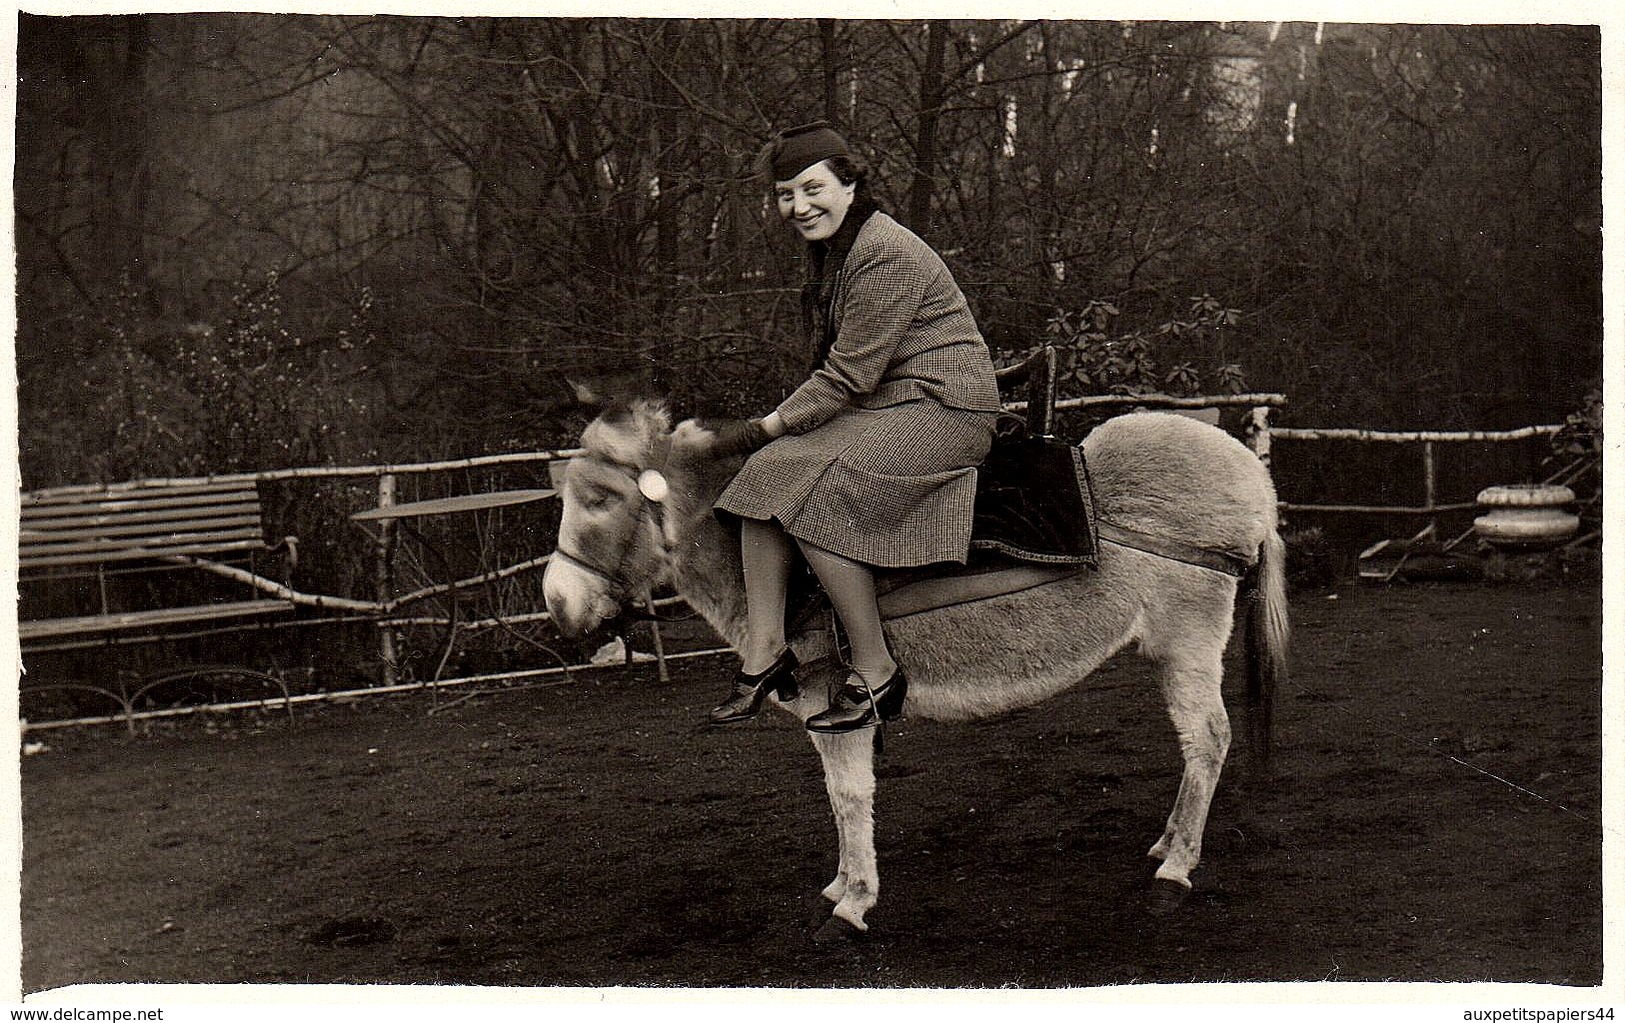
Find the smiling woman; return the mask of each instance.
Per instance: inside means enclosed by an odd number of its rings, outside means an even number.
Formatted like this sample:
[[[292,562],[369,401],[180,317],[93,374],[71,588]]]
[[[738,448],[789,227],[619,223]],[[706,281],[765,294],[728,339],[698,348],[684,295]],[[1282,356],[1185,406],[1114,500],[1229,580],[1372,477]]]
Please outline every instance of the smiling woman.
[[[719,434],[718,454],[753,453],[715,505],[718,513],[739,525],[750,621],[741,664],[729,697],[710,714],[713,725],[744,721],[758,712],[768,691],[780,689],[797,665],[783,631],[786,587],[792,555],[798,547],[828,594],[851,643],[851,673],[829,710],[806,722],[814,732],[842,732],[871,726],[900,714],[908,683],[888,649],[876,603],[872,569],[965,561],[979,464],[986,455],[1000,406],[990,354],[958,286],[937,252],[875,205],[867,191],[867,171],[839,134],[823,121],[779,132],[761,153],[761,171],[771,180],[779,214],[808,244],[809,276],[801,298],[818,354],[810,378],[763,419],[733,424]]]
[[[818,163],[776,186],[776,197],[780,216],[793,224],[808,242],[826,241],[837,232],[854,200],[857,188],[857,175],[852,171],[850,161],[842,159],[844,174],[835,169],[834,161],[826,160]]]

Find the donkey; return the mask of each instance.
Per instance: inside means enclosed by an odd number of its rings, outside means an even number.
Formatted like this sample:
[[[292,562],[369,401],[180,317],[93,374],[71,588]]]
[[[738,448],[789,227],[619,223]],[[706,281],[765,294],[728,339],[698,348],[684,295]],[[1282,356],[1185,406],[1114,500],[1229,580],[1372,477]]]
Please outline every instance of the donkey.
[[[1171,912],[1189,891],[1211,800],[1230,745],[1231,729],[1221,697],[1222,655],[1231,633],[1239,579],[1177,552],[1218,552],[1246,565],[1251,612],[1246,634],[1250,705],[1261,707],[1264,750],[1275,680],[1285,675],[1288,628],[1283,543],[1278,533],[1276,494],[1267,469],[1246,447],[1216,427],[1166,413],[1133,413],[1104,422],[1082,441],[1103,529],[1122,539],[1101,544],[1097,570],[1086,569],[1019,592],[914,613],[886,622],[891,651],[910,676],[905,712],[946,722],[976,719],[1035,704],[1073,685],[1131,643],[1155,666],[1164,703],[1176,729],[1183,759],[1183,775],[1165,830],[1148,852],[1159,863],[1152,884],[1151,911]],[[745,640],[746,608],[738,539],[712,512],[712,504],[741,462],[711,454],[715,434],[693,419],[673,426],[662,404],[640,400],[606,409],[584,430],[580,455],[553,465],[553,481],[564,501],[558,544],[544,575],[545,604],[568,637],[592,631],[660,584],[669,583],[735,649]],[[838,873],[822,894],[835,905],[817,940],[859,938],[880,891],[873,836],[875,735],[808,733],[821,758],[839,839]],[[803,719],[822,711],[845,673],[834,658],[829,629],[813,627],[790,639],[802,663],[799,693],[770,701]]]

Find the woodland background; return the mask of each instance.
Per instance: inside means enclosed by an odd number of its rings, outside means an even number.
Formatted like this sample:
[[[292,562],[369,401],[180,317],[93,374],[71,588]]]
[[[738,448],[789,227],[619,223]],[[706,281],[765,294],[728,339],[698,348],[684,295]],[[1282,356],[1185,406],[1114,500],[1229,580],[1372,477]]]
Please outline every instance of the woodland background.
[[[750,174],[753,154],[773,129],[822,115],[842,126],[875,165],[880,200],[947,257],[1001,361],[1051,339],[1069,348],[1072,392],[1278,390],[1289,395],[1288,424],[1486,429],[1562,420],[1601,380],[1600,36],[1596,27],[977,21],[506,19],[213,14],[46,17],[21,14],[16,179],[21,457],[25,488],[137,476],[440,457],[568,444],[580,422],[567,412],[566,376],[620,374],[671,398],[679,411],[761,412],[802,377],[809,355],[796,308],[799,250]]]

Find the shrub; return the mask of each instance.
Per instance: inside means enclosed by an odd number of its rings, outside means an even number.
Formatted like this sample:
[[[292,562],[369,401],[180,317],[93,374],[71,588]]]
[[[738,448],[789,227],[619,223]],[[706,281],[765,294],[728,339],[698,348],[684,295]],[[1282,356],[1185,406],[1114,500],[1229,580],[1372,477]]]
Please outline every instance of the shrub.
[[[1122,329],[1120,308],[1108,301],[1094,299],[1079,311],[1058,310],[1046,323],[1046,343],[1056,346],[1061,358],[1061,387],[1070,393],[1163,394],[1181,396],[1241,393],[1246,390],[1246,376],[1241,366],[1229,358],[1229,335],[1240,322],[1242,314],[1207,294],[1193,297],[1186,316],[1165,321],[1155,327]]]

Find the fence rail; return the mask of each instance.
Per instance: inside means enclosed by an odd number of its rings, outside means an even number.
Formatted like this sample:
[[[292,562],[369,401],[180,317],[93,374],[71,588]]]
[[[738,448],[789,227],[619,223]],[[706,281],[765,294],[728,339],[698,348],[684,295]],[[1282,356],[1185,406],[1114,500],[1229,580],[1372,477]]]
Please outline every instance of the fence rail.
[[[1558,425],[1537,425],[1510,430],[1496,431],[1389,431],[1339,428],[1323,429],[1274,427],[1271,431],[1276,438],[1304,440],[1342,440],[1399,443],[1503,442],[1555,435],[1563,428]]]
[[[26,495],[33,499],[72,494],[115,494],[144,488],[216,483],[266,482],[298,479],[380,477],[440,472],[503,465],[554,461],[574,457],[581,448],[534,452],[515,452],[418,463],[396,463],[366,466],[324,466],[300,467],[188,477],[152,478],[103,484],[72,484],[31,491]]]

